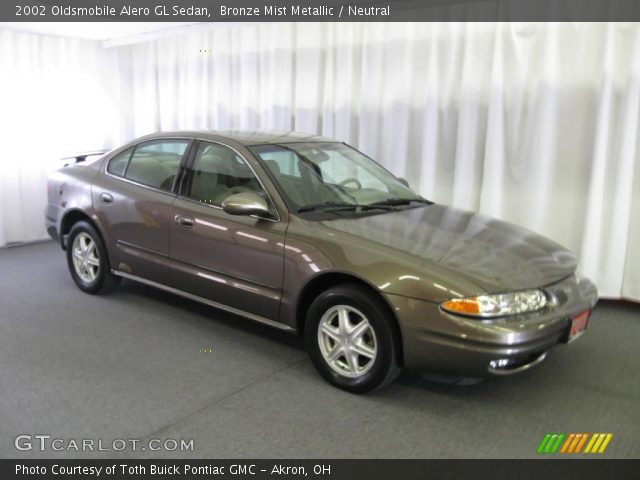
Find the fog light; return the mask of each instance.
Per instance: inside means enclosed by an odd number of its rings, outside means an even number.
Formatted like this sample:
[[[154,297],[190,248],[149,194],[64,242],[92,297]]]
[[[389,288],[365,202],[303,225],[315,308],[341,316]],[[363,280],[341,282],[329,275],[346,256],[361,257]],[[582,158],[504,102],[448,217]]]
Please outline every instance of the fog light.
[[[506,359],[500,359],[492,360],[489,364],[491,369],[496,369],[505,368],[514,362],[513,360],[504,358]]]

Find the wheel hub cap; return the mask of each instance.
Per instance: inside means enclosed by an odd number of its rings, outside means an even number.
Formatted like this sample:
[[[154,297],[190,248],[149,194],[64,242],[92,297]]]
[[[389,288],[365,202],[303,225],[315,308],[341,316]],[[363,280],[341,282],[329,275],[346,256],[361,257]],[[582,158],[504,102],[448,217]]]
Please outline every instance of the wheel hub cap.
[[[72,248],[72,255],[74,268],[78,276],[85,282],[93,282],[97,278],[100,267],[100,259],[96,244],[90,235],[82,231],[75,237]]]
[[[331,369],[342,376],[353,378],[359,377],[367,373],[373,365],[377,354],[377,343],[375,333],[364,313],[350,306],[344,305],[338,305],[327,310],[320,320],[318,330],[318,339],[320,350],[325,361]]]

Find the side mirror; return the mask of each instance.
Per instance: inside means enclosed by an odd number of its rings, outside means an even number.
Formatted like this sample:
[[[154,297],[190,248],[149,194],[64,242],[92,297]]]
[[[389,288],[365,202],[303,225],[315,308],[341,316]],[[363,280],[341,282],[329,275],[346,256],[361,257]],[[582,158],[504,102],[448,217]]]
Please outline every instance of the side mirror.
[[[271,216],[268,205],[265,199],[259,195],[253,192],[244,192],[231,195],[222,202],[222,207],[225,212],[231,215],[242,215],[247,216],[254,215],[270,217]]]
[[[398,177],[398,179],[400,182],[401,183],[407,187],[410,188],[409,182],[404,178],[402,177]]]

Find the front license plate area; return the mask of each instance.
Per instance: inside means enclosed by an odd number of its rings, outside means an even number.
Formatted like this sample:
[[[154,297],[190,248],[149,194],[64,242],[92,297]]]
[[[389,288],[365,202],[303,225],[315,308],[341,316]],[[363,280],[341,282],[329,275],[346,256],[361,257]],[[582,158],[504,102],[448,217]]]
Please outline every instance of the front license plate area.
[[[584,333],[587,327],[590,316],[591,310],[589,309],[571,317],[570,326],[566,342],[570,343]]]

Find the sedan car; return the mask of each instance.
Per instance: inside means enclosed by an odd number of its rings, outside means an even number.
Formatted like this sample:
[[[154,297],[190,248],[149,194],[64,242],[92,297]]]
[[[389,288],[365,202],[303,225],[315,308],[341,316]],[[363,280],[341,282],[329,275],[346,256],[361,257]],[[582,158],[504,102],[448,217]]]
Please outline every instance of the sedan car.
[[[313,363],[328,382],[349,392],[366,392],[392,382],[403,367],[473,378],[517,373],[541,362],[551,348],[579,337],[584,332],[598,293],[592,283],[578,274],[575,255],[557,243],[515,225],[426,200],[411,189],[408,184],[350,146],[330,139],[297,133],[188,131],[156,134],[137,139],[93,161],[72,164],[56,171],[49,179],[46,222],[49,233],[65,249],[70,273],[80,290],[92,294],[110,291],[124,277],[285,330],[302,334]]]

